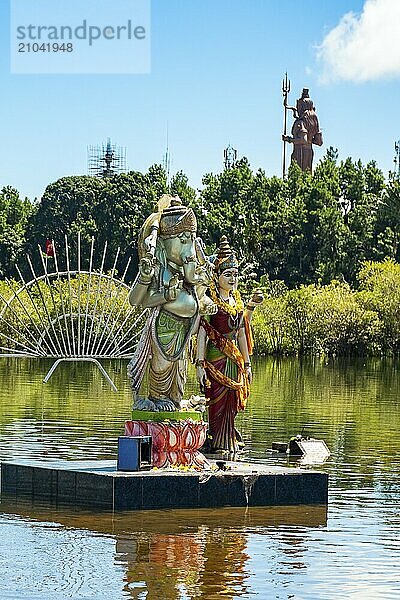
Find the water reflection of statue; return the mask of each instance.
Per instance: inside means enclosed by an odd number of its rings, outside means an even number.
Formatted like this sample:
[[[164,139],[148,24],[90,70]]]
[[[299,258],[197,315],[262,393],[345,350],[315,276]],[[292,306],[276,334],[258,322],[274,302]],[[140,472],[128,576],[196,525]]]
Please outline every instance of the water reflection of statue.
[[[192,209],[182,205],[180,199],[163,196],[158,205],[158,212],[152,214],[145,222],[140,232],[138,249],[140,262],[138,276],[134,283],[128,299],[132,305],[140,305],[151,310],[133,359],[129,362],[128,371],[135,397],[134,408],[154,411],[165,410],[169,411],[179,409],[183,396],[187,367],[186,351],[191,335],[197,326],[201,300],[201,294],[205,292],[207,281],[207,269],[200,265],[198,240],[196,238],[197,222]],[[149,392],[147,398],[138,398],[137,394],[146,369],[149,363]]]
[[[312,100],[309,96],[309,90],[304,87],[301,98],[297,99],[296,107],[286,107],[292,109],[294,114],[295,120],[292,129],[292,137],[283,135],[282,140],[293,144],[293,150],[291,159],[297,163],[303,171],[312,170],[313,152],[312,144],[315,144],[319,146],[323,145],[322,134],[319,128],[319,124]]]
[[[245,408],[252,376],[250,358],[252,351],[252,339],[250,327],[251,316],[255,305],[263,301],[263,296],[256,292],[245,311],[238,289],[238,262],[235,254],[229,246],[227,238],[223,236],[214,265],[215,271],[215,282],[210,285],[211,300],[219,307],[215,314],[201,318],[197,341],[197,357],[196,366],[197,378],[208,399],[209,431],[211,440],[210,445],[212,450],[237,451],[242,443],[239,432],[235,429],[234,422],[237,412]]]
[[[117,562],[125,566],[126,571],[124,593],[129,597],[137,599],[147,592],[147,597],[174,600],[184,597],[197,598],[212,598],[222,596],[228,600],[244,594],[248,591],[245,581],[248,576],[246,565],[250,557],[246,552],[247,536],[240,532],[228,531],[220,527],[213,529],[204,524],[187,531],[187,525],[181,525],[185,535],[174,533],[168,534],[135,532],[135,539],[126,536],[124,540],[117,540]]]
[[[96,514],[91,527],[94,531],[104,533],[116,539],[115,561],[125,573],[124,593],[130,598],[158,598],[176,600],[183,598],[223,598],[227,600],[240,597],[249,597],[259,589],[257,576],[265,574],[265,568],[261,562],[256,569],[251,559],[255,531],[266,539],[264,550],[270,558],[269,567],[270,577],[261,582],[261,586],[273,585],[283,577],[292,579],[293,575],[308,564],[304,557],[311,548],[307,542],[312,528],[327,526],[327,505],[309,505],[304,507],[286,506],[212,509],[159,511],[125,513],[117,519]],[[86,526],[88,518],[86,514],[81,523]],[[271,597],[266,591],[261,598]],[[28,515],[32,518],[32,507]],[[71,519],[68,512],[68,526]]]

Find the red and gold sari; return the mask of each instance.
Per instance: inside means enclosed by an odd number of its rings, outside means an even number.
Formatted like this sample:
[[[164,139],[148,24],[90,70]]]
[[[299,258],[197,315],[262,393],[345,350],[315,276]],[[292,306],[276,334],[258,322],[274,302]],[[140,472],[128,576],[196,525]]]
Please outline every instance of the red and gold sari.
[[[209,321],[202,317],[201,324],[205,331],[208,339],[205,358],[205,368],[210,385],[206,387],[205,394],[208,400],[209,432],[211,439],[210,445],[213,450],[221,449],[235,452],[238,448],[239,434],[234,427],[234,419],[239,410],[244,410],[249,393],[249,385],[242,355],[236,343],[239,327],[245,326],[247,335],[250,331],[242,312],[233,318],[219,306],[217,314],[208,317]]]

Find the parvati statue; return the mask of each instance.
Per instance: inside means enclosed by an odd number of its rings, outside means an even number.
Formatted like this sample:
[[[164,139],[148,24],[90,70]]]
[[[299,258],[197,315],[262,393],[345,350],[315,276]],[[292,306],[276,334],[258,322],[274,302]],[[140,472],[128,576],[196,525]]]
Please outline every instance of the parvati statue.
[[[210,298],[219,307],[215,314],[201,317],[197,340],[196,372],[198,381],[208,400],[209,431],[211,451],[224,450],[230,452],[236,452],[242,444],[241,437],[234,424],[235,417],[239,410],[244,410],[249,393],[252,376],[250,357],[253,345],[250,324],[252,313],[256,305],[262,302],[263,298],[260,292],[255,292],[251,301],[245,308],[238,289],[238,262],[235,254],[230,248],[227,238],[223,235],[214,264],[214,280],[210,285]]]

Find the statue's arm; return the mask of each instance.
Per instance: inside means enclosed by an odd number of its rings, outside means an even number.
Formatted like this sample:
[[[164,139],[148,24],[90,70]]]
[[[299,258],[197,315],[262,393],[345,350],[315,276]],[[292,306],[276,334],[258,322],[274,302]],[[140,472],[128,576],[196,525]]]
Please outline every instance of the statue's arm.
[[[139,265],[139,272],[133,284],[128,297],[129,301],[132,306],[144,306],[145,300],[148,295],[148,290],[153,280],[155,271],[154,268],[152,255],[148,254],[141,258]]]
[[[302,137],[292,139],[292,143],[295,145],[308,145],[307,139],[307,135],[305,134],[301,136]]]
[[[154,268],[151,261],[147,256],[141,259],[139,267],[139,272],[133,284],[128,297],[129,303],[133,306],[142,306],[146,309],[148,307],[147,303],[149,298],[151,295],[151,288],[154,276]]]
[[[139,273],[133,285],[129,294],[129,301],[132,306],[141,306],[144,308],[152,308],[172,301],[176,299],[180,286],[180,282],[173,276],[161,292],[155,284],[155,274],[154,261],[152,256],[149,254],[141,259],[139,267]]]
[[[320,131],[318,131],[314,136],[312,142],[314,144],[320,146],[324,145],[323,144],[322,132]]]
[[[128,298],[131,306],[139,306],[143,305],[143,302],[147,293],[148,285],[150,284],[140,283],[138,276],[130,291]]]
[[[295,145],[303,145],[308,144],[307,140],[307,136],[306,133],[300,137],[282,136],[282,140]],[[317,142],[312,142],[315,143]],[[318,144],[321,145],[323,144]]]
[[[253,292],[252,296],[247,305],[245,309],[245,316],[249,324],[250,324],[254,313],[255,308],[260,305],[261,305],[264,299],[264,296],[261,290],[262,289],[255,289]]]
[[[307,131],[302,129],[298,129],[298,135],[295,136],[290,138],[291,142],[295,145],[303,145],[308,144],[307,137]]]
[[[293,136],[288,136],[282,135],[282,140],[295,145],[302,145],[307,144],[307,131],[303,123],[299,122],[294,125],[292,130]]]
[[[207,335],[205,330],[200,324],[197,336],[197,341],[196,364],[196,377],[199,384],[203,391],[205,383],[207,377],[206,372],[204,366],[206,345],[207,341]]]
[[[238,333],[238,343],[239,349],[243,357],[245,364],[250,362],[249,352],[247,342],[247,338],[246,338],[244,326],[243,326],[239,328]]]
[[[197,336],[197,346],[196,361],[200,362],[204,361],[205,357],[205,352],[207,336],[206,332],[203,326],[201,325],[200,324]]]
[[[129,301],[132,306],[141,306],[144,308],[152,308],[166,303],[171,300],[171,292],[168,287],[164,293],[158,291],[152,290],[150,284],[142,283],[139,281],[133,285],[129,295]]]
[[[247,340],[245,332],[244,324],[238,329],[238,343],[239,349],[243,357],[245,366],[245,370],[247,374],[249,382],[250,384],[252,381],[252,375],[250,359],[248,346],[247,344]]]
[[[152,292],[148,295],[143,304],[144,309],[145,308],[152,308],[167,303],[167,297],[166,299],[165,294],[157,291],[158,292]]]

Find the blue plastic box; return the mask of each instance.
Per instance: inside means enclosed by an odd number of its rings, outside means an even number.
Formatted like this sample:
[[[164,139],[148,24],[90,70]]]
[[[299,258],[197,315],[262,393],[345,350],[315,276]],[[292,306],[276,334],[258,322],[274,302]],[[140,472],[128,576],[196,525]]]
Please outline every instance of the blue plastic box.
[[[118,439],[118,453],[117,470],[122,471],[133,471],[148,470],[152,468],[152,440],[151,436],[120,436]]]

